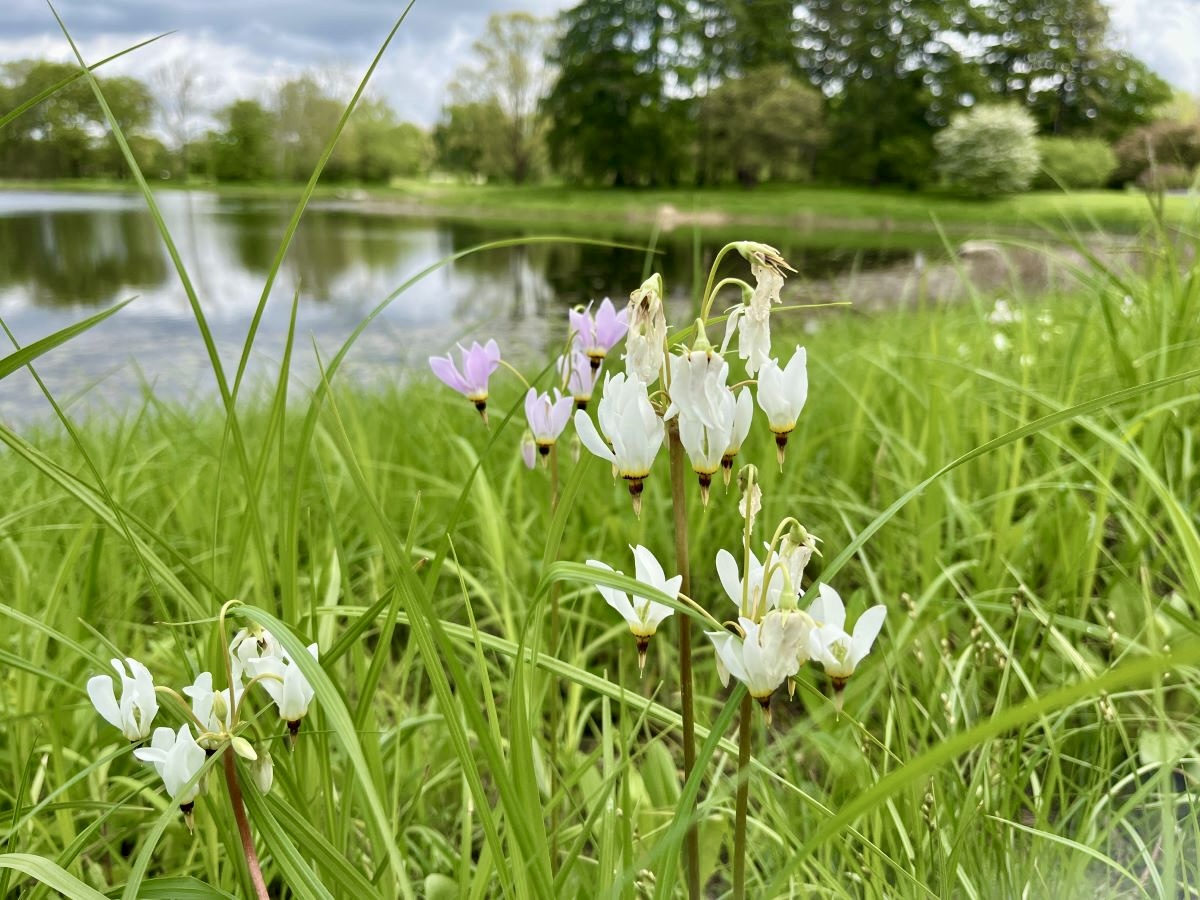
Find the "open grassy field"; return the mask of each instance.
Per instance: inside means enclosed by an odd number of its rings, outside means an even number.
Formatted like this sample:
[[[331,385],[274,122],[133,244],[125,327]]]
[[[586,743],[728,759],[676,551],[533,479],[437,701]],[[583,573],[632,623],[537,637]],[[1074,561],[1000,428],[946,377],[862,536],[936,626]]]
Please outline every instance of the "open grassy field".
[[[1156,216],[1169,223],[1185,223],[1195,218],[1198,200],[1194,195],[1172,195],[1161,198],[1161,211],[1153,209],[1159,201],[1138,191],[1036,192],[988,201],[971,200],[936,191],[921,192],[847,187],[764,185],[750,191],[739,188],[616,189],[551,186],[472,185],[413,181],[390,187],[321,186],[314,195],[321,200],[353,195],[357,204],[386,206],[401,212],[447,215],[514,223],[532,220],[563,225],[601,221],[644,224],[659,221],[682,226],[696,219],[709,228],[725,225],[752,225],[820,230],[889,229],[932,232],[940,227],[955,235],[991,236],[1004,231],[1108,229],[1130,232],[1150,224]],[[134,190],[129,182],[70,180],[43,183],[0,181],[0,189],[44,188],[70,190]],[[193,185],[235,196],[290,198],[300,194],[300,185],[224,185]],[[159,182],[155,188],[171,189],[169,182]],[[665,206],[675,212],[662,216]]]
[[[317,695],[292,752],[271,706],[252,697],[245,734],[274,755],[274,788],[243,791],[270,897],[681,897],[680,849],[688,822],[697,823],[706,896],[731,890],[739,692],[721,688],[707,640],[695,646],[698,777],[682,784],[677,614],[652,641],[643,677],[627,627],[569,564],[595,557],[629,571],[628,544],[641,543],[669,561],[674,537],[665,453],[648,477],[640,521],[603,461],[561,453],[561,504],[551,516],[549,476],[520,462],[521,385],[497,373],[488,430],[468,402],[430,379],[374,394],[340,383],[288,401],[286,391],[193,410],[147,401],[121,418],[59,423],[22,435],[0,424],[2,662],[0,681],[0,895],[43,896],[248,896],[252,890],[233,813],[214,756],[190,834],[156,775],[92,709],[83,686],[114,657],[134,656],[176,688],[224,665],[216,615],[231,598],[230,631],[251,618],[321,653],[306,669]],[[1008,299],[1016,313],[994,316],[991,296],[955,308],[811,320],[801,309],[778,317],[776,349],[801,339],[808,349],[811,392],[781,472],[761,419],[741,454],[762,467],[765,530],[792,514],[824,540],[803,584],[834,583],[854,616],[877,602],[889,608],[883,635],[850,682],[838,716],[818,670],[802,669],[795,700],[777,694],[770,728],[753,712],[746,887],[750,897],[1178,897],[1200,890],[1200,825],[1194,805],[1200,693],[1200,455],[1200,269],[1151,242],[1144,273],[1098,270],[1076,295]],[[735,495],[717,487],[707,510],[688,479],[693,599],[719,617],[729,616],[713,564],[716,550],[739,546]],[[178,728],[184,712],[164,699],[159,722]],[[545,360],[512,360],[530,374]]]

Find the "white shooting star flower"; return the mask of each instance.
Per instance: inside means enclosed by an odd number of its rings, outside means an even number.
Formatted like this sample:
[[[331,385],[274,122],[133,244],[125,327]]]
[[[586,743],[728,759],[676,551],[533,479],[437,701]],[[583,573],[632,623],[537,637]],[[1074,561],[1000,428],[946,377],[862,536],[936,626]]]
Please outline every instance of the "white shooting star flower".
[[[145,739],[150,733],[151,727],[158,710],[158,704],[152,676],[146,667],[133,658],[126,658],[125,663],[128,667],[128,673],[120,660],[114,659],[110,661],[121,680],[121,697],[118,703],[111,676],[103,675],[94,676],[87,681],[87,692],[94,706],[103,719],[121,731],[129,741],[139,741]]]
[[[134,755],[140,760],[151,763],[163,781],[168,793],[189,819],[194,801],[200,790],[199,782],[186,787],[200,770],[206,759],[206,753],[193,738],[189,726],[185,724],[176,732],[166,726],[155,729],[150,746],[135,750]]]
[[[278,656],[266,656],[247,661],[247,669],[253,677],[262,679],[260,683],[274,701],[280,716],[287,724],[293,739],[298,732],[300,722],[306,714],[316,693],[296,663],[284,651]],[[314,643],[305,648],[314,660],[318,660],[318,646]]]
[[[845,632],[846,613],[844,605],[838,593],[828,585],[820,584],[818,597],[809,609],[809,613],[817,625],[809,637],[809,652],[812,659],[822,665],[833,684],[839,705],[844,684],[854,672],[858,664],[869,652],[882,628],[886,615],[886,608],[883,604],[872,607],[860,615],[851,634]]]
[[[734,416],[734,422],[729,441],[722,456],[721,462],[724,484],[728,487],[731,479],[734,460],[739,452],[749,432],[753,417],[754,400],[751,392],[743,387],[736,396]]]
[[[664,425],[651,404],[645,383],[636,378],[618,373],[606,375],[601,399],[598,405],[597,415],[603,439],[585,411],[577,409],[574,419],[577,433],[584,446],[594,454],[610,462],[618,475],[627,482],[635,512],[640,515],[642,483],[648,475],[665,436]]]
[[[624,618],[636,640],[638,653],[639,671],[644,669],[647,647],[659,624],[674,613],[673,608],[665,604],[635,595],[631,596],[622,591],[597,583],[597,589],[608,604]],[[682,580],[681,574],[667,579],[663,568],[651,551],[643,546],[632,546],[635,564],[635,580],[671,597],[677,596]],[[587,565],[608,571],[615,571],[605,563],[595,560],[587,560]]]
[[[802,647],[808,639],[812,620],[802,612],[773,610],[758,622],[743,616],[738,619],[744,638],[727,631],[707,632],[715,647],[720,661],[727,673],[742,682],[762,707],[769,723],[770,719],[770,697],[785,680],[797,674],[801,664]]]
[[[759,372],[757,400],[760,407],[766,413],[770,427],[775,436],[779,463],[782,468],[789,434],[794,430],[798,418],[807,400],[808,384],[805,349],[798,346],[785,368],[781,368],[775,360],[768,360]]]

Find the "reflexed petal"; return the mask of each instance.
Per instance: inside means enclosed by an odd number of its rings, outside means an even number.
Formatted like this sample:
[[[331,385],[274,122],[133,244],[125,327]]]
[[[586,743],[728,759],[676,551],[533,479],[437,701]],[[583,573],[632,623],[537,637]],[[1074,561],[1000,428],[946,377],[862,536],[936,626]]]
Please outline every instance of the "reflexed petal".
[[[110,676],[98,675],[89,679],[87,683],[87,693],[97,711],[102,718],[114,727],[123,730],[121,711],[116,699],[113,682]]]
[[[742,586],[737,561],[729,551],[722,549],[716,554],[716,566],[719,580],[729,599],[740,609],[742,602]]]
[[[435,376],[452,389],[465,395],[470,392],[470,388],[458,371],[450,357],[435,357],[429,357],[429,364]]]
[[[620,614],[627,624],[636,625],[639,619],[627,594],[617,589],[601,584],[595,584],[597,589],[605,600],[607,604]],[[623,575],[603,562],[589,559],[585,563],[590,566]]]
[[[844,629],[846,617],[844,604],[836,590],[826,584],[819,584],[819,597],[810,605],[809,614],[819,625],[835,627],[839,632]]]
[[[587,413],[582,410],[577,410],[574,416],[574,422],[577,434],[584,446],[595,455],[616,465],[616,456],[600,436]]]
[[[464,353],[463,372],[465,380],[473,392],[482,392],[486,393],[488,380],[494,368],[488,356],[487,350],[476,342]]]
[[[635,561],[635,576],[638,581],[661,589],[666,580],[664,569],[649,549],[640,545],[631,547]]]
[[[735,635],[726,631],[706,632],[712,641],[717,652],[719,663],[725,667],[727,674],[744,683],[748,682],[747,670],[743,663],[742,650],[744,642]],[[724,685],[728,687],[728,676],[722,679]]]
[[[734,426],[725,452],[731,454],[738,451],[748,435],[752,423],[754,402],[751,392],[744,388],[738,393],[735,403]]]
[[[884,605],[877,605],[867,610],[860,616],[855,625],[852,636],[851,650],[848,659],[849,664],[856,665],[869,652],[881,629],[885,620],[887,610]]]

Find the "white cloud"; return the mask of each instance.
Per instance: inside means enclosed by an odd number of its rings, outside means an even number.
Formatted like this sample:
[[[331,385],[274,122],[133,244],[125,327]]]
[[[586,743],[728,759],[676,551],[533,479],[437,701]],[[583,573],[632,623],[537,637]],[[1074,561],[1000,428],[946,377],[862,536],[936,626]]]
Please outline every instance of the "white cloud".
[[[1196,0],[1109,0],[1113,29],[1121,44],[1175,86],[1195,94],[1200,94],[1200,55],[1196,52],[1200,41],[1200,2]]]

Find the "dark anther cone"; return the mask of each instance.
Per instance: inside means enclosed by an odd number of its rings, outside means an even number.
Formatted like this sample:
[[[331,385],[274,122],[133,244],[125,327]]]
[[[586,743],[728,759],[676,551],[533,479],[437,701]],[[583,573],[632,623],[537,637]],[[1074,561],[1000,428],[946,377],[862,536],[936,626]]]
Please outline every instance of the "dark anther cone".
[[[788,433],[775,433],[775,441],[777,449],[777,459],[781,471],[784,464],[786,453],[786,449],[788,442]]]
[[[772,723],[771,698],[769,694],[768,696],[760,698],[755,698],[762,709],[767,726],[770,727]]]
[[[650,640],[650,636],[635,636],[638,656],[639,674],[643,673],[647,655],[648,647]]]
[[[642,478],[627,478],[626,480],[635,516],[640,519],[642,504],[642,495],[644,483]]]
[[[489,425],[486,400],[474,400],[474,405],[481,417],[485,425]]]
[[[710,473],[697,473],[699,483],[702,502],[706,508],[708,504],[712,477]]]
[[[733,466],[734,456],[730,455],[723,457],[721,461],[722,475],[725,487],[728,489],[731,482],[732,470]]]

